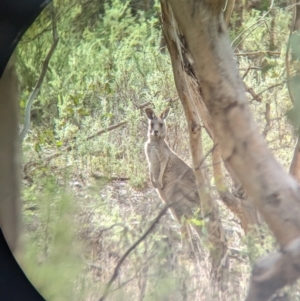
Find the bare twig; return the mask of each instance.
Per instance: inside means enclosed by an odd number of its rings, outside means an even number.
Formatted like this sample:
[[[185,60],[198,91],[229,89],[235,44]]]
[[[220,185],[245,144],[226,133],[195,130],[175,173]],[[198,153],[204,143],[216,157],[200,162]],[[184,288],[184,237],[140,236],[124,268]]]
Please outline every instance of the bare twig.
[[[122,122],[115,124],[105,129],[103,129],[94,134],[87,137],[87,140],[90,140],[95,137],[105,133],[113,130],[126,124],[128,122],[126,121],[122,121]],[[66,152],[71,151],[73,146],[69,145],[65,147],[58,152],[54,153],[50,155],[45,158],[46,161],[49,161],[57,157],[58,157]]]
[[[173,98],[169,98],[163,101],[167,102],[174,102],[180,99],[179,98],[178,96]]]
[[[262,99],[259,95],[261,94],[256,94],[253,89],[254,88],[249,87],[244,81],[244,86],[246,90],[246,92],[247,92],[252,96],[253,100],[257,100],[255,101],[260,102],[262,101]]]
[[[24,44],[29,43],[33,41],[38,38],[46,32],[51,31],[52,29],[52,24],[47,27],[43,29],[34,36],[26,40],[23,40],[18,43],[20,44]],[[64,7],[64,11],[63,11],[59,14],[57,14],[55,20],[59,20],[63,19],[66,15],[69,15],[70,11],[78,4],[75,0],[74,3],[72,5]],[[89,1],[85,2],[87,3],[83,3],[83,5],[89,3],[91,3],[95,0],[93,0]],[[74,28],[74,33],[75,31],[76,33],[79,26],[76,28]],[[49,5],[50,7],[50,4]]]
[[[256,23],[254,24],[257,24],[248,34],[243,37],[245,38],[242,38],[240,42],[235,46],[234,51],[235,52],[240,45],[250,34],[258,28],[261,24],[265,23],[265,20],[261,19],[263,20],[260,20]]]
[[[120,284],[119,285],[118,287],[112,290],[112,292],[114,292],[121,289],[123,287],[131,282],[137,278],[137,277],[136,273],[134,276],[128,279],[127,280]]]
[[[235,42],[236,41],[244,34],[248,31],[253,27],[256,25],[258,25],[250,32],[253,32],[256,28],[260,26],[261,23],[265,21],[265,17],[269,14],[273,7],[274,1],[275,0],[272,0],[268,11],[256,22],[250,26],[242,32],[232,41],[231,46],[233,46]],[[244,40],[249,34],[241,40],[236,46],[234,49],[234,52],[237,48]]]
[[[300,5],[300,1],[297,2],[292,4],[286,7],[286,11],[287,10],[294,8],[296,6]]]
[[[154,228],[161,218],[174,203],[170,204],[164,206],[166,207],[163,208],[147,230],[130,248],[126,251],[117,264],[114,270],[114,272],[111,278],[107,284],[105,288],[104,292],[99,301],[104,301],[108,295],[109,293],[110,288],[112,284],[117,277],[121,266],[125,260],[136,247],[147,237]]]
[[[90,140],[97,136],[99,136],[109,131],[111,131],[124,125],[128,123],[127,122],[126,120],[121,122],[120,122],[109,127],[105,129],[103,129],[87,137],[87,140]]]
[[[257,98],[258,97],[265,92],[269,90],[278,86],[280,86],[284,84],[286,84],[287,81],[283,81],[280,83],[272,85],[265,89],[261,91],[257,94]]]
[[[100,229],[100,230],[99,234],[103,234],[102,233],[110,230],[118,226],[118,227],[122,227],[126,229],[126,227],[121,223],[118,223],[114,224],[106,228],[104,228]]]
[[[260,67],[249,67],[251,68],[247,67],[249,68],[239,68],[240,71],[249,70],[247,69],[254,70],[262,70],[262,68]]]
[[[226,5],[224,9],[223,8],[224,14],[223,12],[224,16],[224,19],[227,26],[229,25],[230,20],[233,10],[235,4],[235,0],[227,0],[226,3]]]
[[[193,169],[196,170],[197,170],[202,167],[202,165],[211,153],[213,153],[213,152],[218,145],[218,143],[215,143],[213,147],[208,151],[200,162],[198,166],[195,168]]]
[[[44,79],[47,71],[49,62],[57,46],[59,40],[57,32],[56,22],[53,3],[52,4],[52,13],[51,11],[52,19],[53,43],[43,63],[42,71],[41,72],[38,80],[33,91],[28,99],[25,111],[24,125],[22,130],[19,136],[21,141],[22,143],[28,132],[30,127],[31,117],[31,109],[33,102],[39,93]]]
[[[136,105],[137,108],[142,109],[146,108],[151,102],[152,101],[148,101],[140,105]]]
[[[275,51],[259,51],[255,52],[251,52],[237,53],[233,54],[238,57],[241,56],[256,56],[264,54],[273,55],[281,55],[281,52]]]
[[[72,146],[70,145],[64,148],[59,152],[57,152],[46,157],[45,160],[45,161],[49,161],[57,157],[58,157],[64,153],[69,151],[72,150]]]
[[[244,80],[244,79],[248,74],[251,69],[251,65],[249,65],[242,77],[242,80]]]

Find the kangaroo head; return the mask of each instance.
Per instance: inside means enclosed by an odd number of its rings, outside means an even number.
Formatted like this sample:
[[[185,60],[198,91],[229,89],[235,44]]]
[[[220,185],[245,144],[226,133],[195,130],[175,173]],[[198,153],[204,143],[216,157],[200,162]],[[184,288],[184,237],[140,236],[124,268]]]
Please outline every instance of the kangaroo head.
[[[145,109],[145,112],[149,121],[149,126],[148,133],[149,137],[153,137],[164,138],[166,135],[166,125],[165,120],[169,114],[170,108],[168,107],[158,116],[156,116],[156,115],[152,109],[148,108]]]

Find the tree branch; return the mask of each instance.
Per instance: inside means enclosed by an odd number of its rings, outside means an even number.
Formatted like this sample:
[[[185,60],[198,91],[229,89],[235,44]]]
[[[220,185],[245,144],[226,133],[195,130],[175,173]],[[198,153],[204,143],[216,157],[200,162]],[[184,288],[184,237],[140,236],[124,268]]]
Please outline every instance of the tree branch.
[[[235,4],[235,0],[227,0],[226,2],[226,6],[224,12],[224,19],[227,26],[229,26],[230,20],[233,10]]]
[[[274,234],[283,252],[285,261],[281,266],[279,260],[272,260],[267,274],[261,279],[253,278],[254,283],[266,279],[270,279],[265,294],[263,286],[259,286],[256,294],[250,290],[249,295],[254,294],[255,298],[248,298],[249,301],[266,301],[268,297],[285,284],[293,283],[300,276],[300,245],[294,243],[300,240],[300,188],[295,179],[288,175],[270,151],[265,140],[260,133],[248,104],[243,85],[238,73],[222,16],[217,14],[214,6],[209,1],[201,0],[196,1],[173,0],[160,0],[170,4],[181,34],[181,41],[188,55],[186,64],[189,71],[201,85],[201,91],[212,120],[213,131],[220,146],[224,162],[230,166],[251,199]],[[272,277],[273,271],[280,271]],[[291,267],[286,274],[284,270]]]
[[[53,3],[51,3],[52,9],[51,13],[52,19],[52,23],[53,41],[52,45],[43,63],[42,71],[41,72],[38,80],[27,102],[26,108],[25,110],[24,125],[22,130],[19,136],[21,143],[23,142],[28,132],[30,127],[31,117],[31,109],[33,102],[39,93],[47,71],[50,60],[57,46],[59,40],[57,32],[56,22]]]
[[[176,203],[172,203],[172,204],[165,205],[165,206],[154,220],[150,226],[142,236],[126,251],[117,264],[114,270],[113,274],[111,278],[107,284],[104,290],[104,292],[99,301],[104,301],[108,295],[111,286],[117,277],[121,266],[125,260],[136,247],[149,235],[161,218],[166,213],[169,208],[175,204]]]
[[[260,94],[256,94],[253,89],[253,88],[250,87],[244,82],[243,81],[244,85],[246,92],[247,92],[252,96],[253,100],[256,100],[258,102],[262,102],[262,97],[261,99]]]
[[[271,0],[271,3],[269,9],[258,21],[247,28],[242,32],[232,41],[231,46],[233,47],[234,44],[239,38],[253,27],[256,26],[252,31],[237,44],[234,49],[234,53],[237,48],[250,33],[258,27],[259,27],[261,23],[265,21],[265,17],[269,14],[272,8],[273,8],[274,0]]]
[[[206,159],[203,153],[200,119],[202,121],[207,131],[214,137],[209,114],[206,106],[202,98],[202,86],[195,76],[193,65],[190,60],[191,57],[183,36],[168,1],[161,1],[162,21],[163,32],[168,49],[170,54],[176,88],[182,104],[187,122],[188,128],[190,147],[192,158],[194,172],[200,198],[201,216],[206,218],[207,238],[211,246],[209,251],[212,264],[211,272],[214,280],[217,284],[217,287],[223,290],[226,283],[228,262],[227,253],[227,241],[217,207],[209,190],[206,179],[201,168],[202,164]],[[220,8],[221,1],[214,1],[212,5],[215,14],[221,13]]]
[[[87,140],[90,140],[107,132],[111,131],[124,125],[127,124],[127,121],[122,121],[122,122],[115,124],[105,129],[103,129],[87,137]],[[57,157],[58,157],[66,152],[71,151],[73,146],[69,145],[60,150],[60,151],[50,155],[45,158],[46,161],[49,161]]]
[[[276,87],[283,85],[287,83],[287,81],[283,81],[283,82],[276,84],[272,85],[261,91],[257,94],[257,97],[260,97],[260,95],[269,90]]]
[[[256,52],[249,52],[239,53],[235,53],[233,54],[237,57],[242,56],[255,56],[268,54],[269,55],[281,55],[281,52],[275,51],[258,51]]]
[[[115,124],[111,126],[106,129],[103,129],[87,137],[87,140],[90,140],[107,132],[111,131],[124,125],[128,123],[128,121],[122,121],[122,122]]]

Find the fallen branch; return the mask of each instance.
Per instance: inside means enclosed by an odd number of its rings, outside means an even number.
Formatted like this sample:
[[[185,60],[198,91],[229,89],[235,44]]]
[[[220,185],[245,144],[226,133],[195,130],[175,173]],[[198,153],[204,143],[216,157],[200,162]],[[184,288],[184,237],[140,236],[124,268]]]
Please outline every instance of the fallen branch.
[[[154,228],[157,223],[158,223],[160,219],[174,203],[170,204],[164,206],[166,207],[163,208],[147,230],[130,248],[126,251],[117,264],[114,270],[114,272],[111,278],[107,284],[105,288],[104,292],[99,301],[104,301],[108,295],[109,293],[110,288],[112,284],[117,277],[121,266],[125,260],[136,247],[147,237]]]
[[[90,140],[95,137],[105,133],[113,130],[121,126],[126,124],[127,122],[128,121],[123,121],[121,122],[113,125],[105,129],[103,129],[87,137],[87,140]],[[60,151],[50,155],[44,159],[47,161],[49,161],[57,157],[58,157],[66,152],[73,150],[71,145],[65,147],[61,150]]]
[[[91,135],[86,138],[88,140],[90,140],[107,132],[111,131],[124,125],[128,123],[129,122],[125,120],[113,125],[112,125],[105,129],[100,130],[97,132]],[[58,152],[52,154],[45,158],[46,161],[49,161],[63,154],[64,153],[69,151],[72,150],[72,146],[70,145],[68,146],[67,146]],[[144,103],[138,106],[136,106],[140,109],[142,109],[148,106],[151,102],[152,101],[148,101]],[[180,98],[178,97],[173,97],[175,98],[171,98],[164,100],[167,102],[174,102],[178,100]]]
[[[111,126],[106,129],[103,129],[87,137],[87,140],[90,140],[97,136],[99,136],[105,133],[113,130],[126,124],[128,122],[126,121],[122,121],[122,122],[115,124]]]
[[[103,179],[103,178],[113,181],[127,181],[131,179],[127,177],[120,177],[114,176],[110,177],[106,177],[101,174],[96,173],[92,172],[92,176],[96,179]]]

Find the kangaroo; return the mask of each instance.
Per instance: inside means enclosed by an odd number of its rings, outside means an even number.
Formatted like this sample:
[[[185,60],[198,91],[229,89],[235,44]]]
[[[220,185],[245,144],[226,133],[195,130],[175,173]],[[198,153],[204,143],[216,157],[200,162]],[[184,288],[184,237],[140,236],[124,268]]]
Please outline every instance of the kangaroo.
[[[178,222],[182,224],[181,231],[182,235],[182,239],[186,236],[190,239],[190,234],[188,226],[185,222],[194,217],[195,217],[194,212],[200,210],[200,198],[197,189],[196,179],[192,168],[189,166],[171,150],[165,139],[167,130],[165,121],[169,114],[170,108],[165,109],[159,116],[156,116],[152,109],[146,107],[145,112],[149,122],[148,135],[148,139],[145,145],[145,151],[148,163],[150,174],[150,179],[153,186],[162,200],[167,204],[174,204],[169,208],[173,216]],[[193,222],[192,227],[195,229],[199,236],[201,236],[201,227],[196,225]]]

